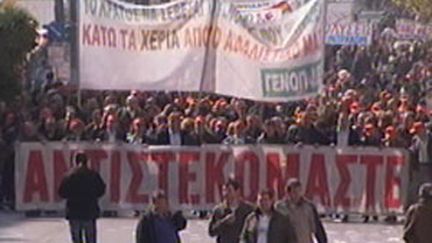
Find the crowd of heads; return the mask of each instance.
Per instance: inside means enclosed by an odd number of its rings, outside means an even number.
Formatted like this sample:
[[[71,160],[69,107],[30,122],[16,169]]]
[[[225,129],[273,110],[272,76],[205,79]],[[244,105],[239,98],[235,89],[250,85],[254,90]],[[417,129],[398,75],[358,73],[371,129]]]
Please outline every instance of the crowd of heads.
[[[324,88],[317,97],[295,102],[283,102],[275,103],[253,101],[205,93],[132,91],[128,92],[104,91],[82,91],[78,97],[77,91],[54,80],[51,74],[44,84],[27,90],[13,102],[0,104],[0,123],[1,137],[4,144],[12,146],[16,141],[61,141],[122,142],[138,144],[158,145],[174,143],[167,138],[168,134],[177,133],[181,134],[181,139],[173,144],[198,146],[205,144],[296,144],[354,146],[409,147],[413,136],[420,136],[430,130],[429,122],[432,114],[428,102],[428,90],[432,85],[432,50],[429,44],[418,41],[399,41],[384,34],[374,39],[374,43],[367,47],[343,46],[345,47],[327,47]]]

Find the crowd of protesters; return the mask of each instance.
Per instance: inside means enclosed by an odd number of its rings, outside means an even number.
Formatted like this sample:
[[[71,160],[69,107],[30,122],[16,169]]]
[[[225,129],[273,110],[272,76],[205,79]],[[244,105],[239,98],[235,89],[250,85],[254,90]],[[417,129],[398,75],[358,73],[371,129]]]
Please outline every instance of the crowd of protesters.
[[[293,144],[335,146],[361,146],[408,148],[412,153],[413,168],[419,171],[422,183],[431,177],[432,141],[430,137],[432,112],[427,95],[432,85],[432,49],[428,43],[417,41],[399,41],[387,27],[374,38],[374,43],[367,47],[329,47],[326,51],[325,88],[318,96],[303,101],[274,103],[252,101],[203,93],[132,91],[128,92],[100,91],[82,91],[78,96],[76,90],[55,80],[53,73],[48,73],[41,85],[32,85],[39,82],[30,82],[26,90],[11,103],[0,103],[0,166],[2,181],[1,194],[5,200],[13,200],[13,182],[14,145],[18,142],[38,141],[42,143],[52,141],[77,142],[81,141],[157,145],[175,145],[198,146],[206,144]]]

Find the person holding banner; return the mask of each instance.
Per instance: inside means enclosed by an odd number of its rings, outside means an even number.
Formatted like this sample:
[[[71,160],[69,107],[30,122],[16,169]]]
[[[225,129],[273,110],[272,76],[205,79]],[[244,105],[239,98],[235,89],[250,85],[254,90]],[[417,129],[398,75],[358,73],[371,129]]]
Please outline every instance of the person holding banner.
[[[289,217],[283,215],[274,209],[274,194],[269,190],[262,190],[258,196],[258,208],[247,217],[241,236],[241,243],[292,243],[297,242],[296,233],[295,235],[294,227],[291,223]]]
[[[240,237],[246,218],[254,209],[252,205],[242,200],[240,192],[240,184],[231,178],[222,188],[223,192],[224,201],[215,207],[212,218],[211,218],[208,230],[211,237],[216,237],[216,243],[239,243]]]
[[[187,225],[187,221],[180,210],[172,214],[170,210],[168,198],[166,194],[162,191],[156,191],[151,199],[153,204],[150,210],[143,215],[138,224],[136,230],[136,243],[180,243],[179,231],[184,230]]]
[[[71,173],[63,179],[60,185],[58,193],[61,197],[67,200],[66,205],[66,218],[69,222],[72,239],[72,243],[84,243],[84,237],[86,243],[97,243],[97,236],[96,219],[98,218],[100,211],[98,203],[98,199],[104,195],[106,186],[100,175],[95,171],[88,168],[87,163],[87,155],[80,151],[75,157],[75,160],[77,167],[73,169]]]
[[[168,126],[157,131],[155,135],[155,145],[170,145],[177,146],[184,145],[184,134],[181,130],[181,125],[182,117],[181,113],[177,112],[172,112],[168,117]]]
[[[293,223],[298,242],[303,243],[310,243],[314,242],[313,235],[318,243],[326,243],[328,242],[326,233],[315,206],[313,203],[304,198],[300,181],[295,178],[293,178],[288,181],[286,188],[286,198],[276,203],[275,207],[277,211],[284,215],[289,216]]]

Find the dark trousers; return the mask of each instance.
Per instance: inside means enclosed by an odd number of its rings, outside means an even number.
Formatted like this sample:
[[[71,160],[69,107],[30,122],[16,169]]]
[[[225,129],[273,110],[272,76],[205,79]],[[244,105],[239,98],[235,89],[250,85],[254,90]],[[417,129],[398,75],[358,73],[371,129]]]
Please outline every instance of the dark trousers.
[[[2,174],[1,178],[0,187],[0,201],[6,201],[11,204],[14,205],[15,199],[15,175],[14,177],[15,169],[15,161],[14,163],[15,157],[14,159],[15,154],[14,153],[10,153],[6,158],[4,161],[2,168],[0,168],[0,173]]]
[[[96,243],[97,237],[96,239],[97,234],[96,225],[96,220],[69,220],[70,229],[71,233],[72,241],[74,243]]]

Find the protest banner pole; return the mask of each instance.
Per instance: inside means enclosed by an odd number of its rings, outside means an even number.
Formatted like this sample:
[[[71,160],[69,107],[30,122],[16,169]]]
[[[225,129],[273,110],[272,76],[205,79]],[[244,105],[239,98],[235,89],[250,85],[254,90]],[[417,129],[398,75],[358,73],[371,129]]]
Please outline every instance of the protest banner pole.
[[[81,107],[81,93],[79,76],[79,68],[80,64],[79,57],[79,37],[80,39],[79,30],[79,8],[80,0],[70,0],[69,3],[70,9],[72,30],[71,37],[71,69],[72,83],[77,89],[77,102],[79,107]]]
[[[322,3],[323,9],[323,22],[322,38],[323,44],[323,60],[321,66],[321,71],[322,75],[321,79],[323,79],[324,79],[325,75],[325,59],[326,55],[325,54],[326,47],[326,43],[327,23],[327,5],[329,1],[330,0],[321,0],[324,2]],[[320,82],[320,86],[318,91],[318,95],[324,95],[324,84],[323,86],[324,80],[321,81],[323,82]]]
[[[205,52],[203,65],[203,69],[201,77],[199,90],[199,94],[198,98],[201,99],[203,95],[204,83],[207,78],[209,66],[209,59],[210,61],[209,55],[212,55],[211,51],[215,53],[212,53],[216,56],[216,50],[210,50],[209,45],[210,47],[210,41],[213,30],[217,25],[217,23],[215,23],[217,10],[217,1],[219,0],[212,0],[210,1],[212,5],[211,7],[210,18],[209,22],[210,30],[207,34],[209,35],[207,39],[209,39],[208,40]],[[213,68],[215,65],[215,63],[213,63]],[[215,77],[213,77],[213,82],[215,79]],[[211,61],[215,62],[215,59]]]

